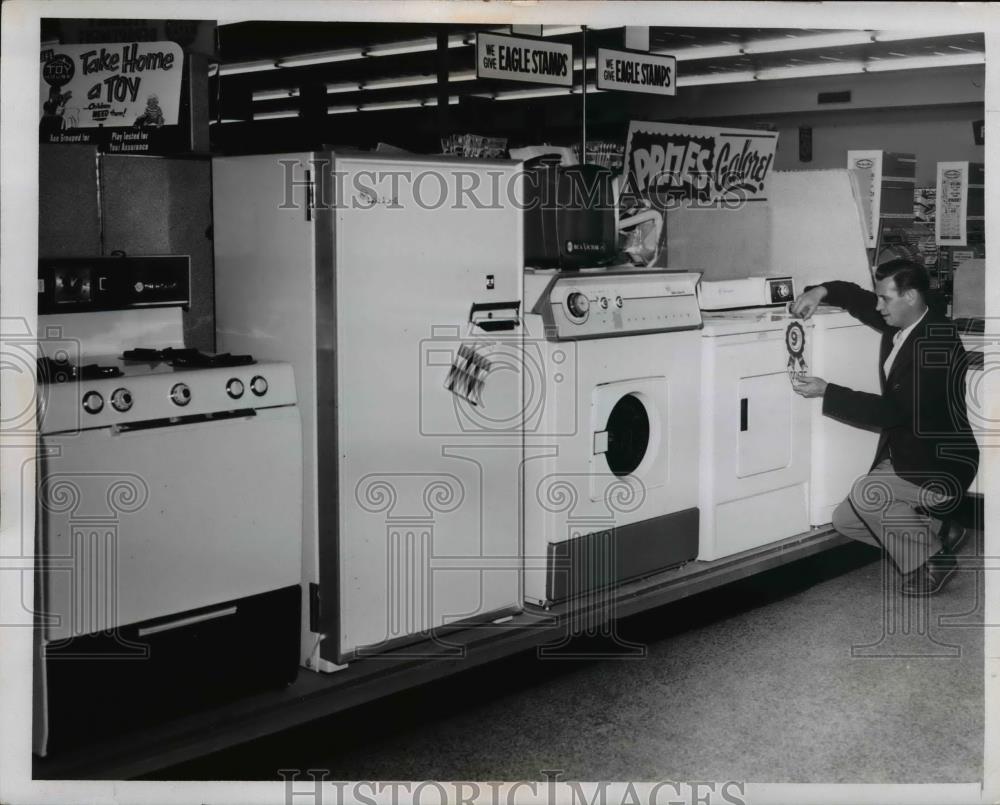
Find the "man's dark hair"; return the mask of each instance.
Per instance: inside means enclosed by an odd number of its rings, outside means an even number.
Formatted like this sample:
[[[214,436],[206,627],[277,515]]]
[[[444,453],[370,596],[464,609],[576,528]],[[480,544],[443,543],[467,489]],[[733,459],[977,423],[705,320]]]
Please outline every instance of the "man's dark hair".
[[[896,258],[878,266],[875,273],[875,278],[879,281],[889,278],[893,280],[899,294],[911,289],[915,290],[920,294],[922,299],[926,301],[930,290],[930,280],[926,269],[923,265],[904,258]]]

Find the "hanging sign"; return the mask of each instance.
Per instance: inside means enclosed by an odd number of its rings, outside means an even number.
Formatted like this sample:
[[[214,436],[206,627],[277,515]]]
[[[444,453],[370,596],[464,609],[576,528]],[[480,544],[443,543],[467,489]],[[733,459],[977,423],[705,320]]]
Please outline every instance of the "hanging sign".
[[[180,133],[179,118],[184,55],[180,45],[170,41],[135,42],[54,45],[41,50],[39,129],[40,143],[76,143],[95,144],[104,151],[116,153],[162,153],[176,148]]]
[[[485,78],[537,83],[569,87],[573,86],[573,60],[572,45],[538,39],[521,38],[503,35],[480,33],[477,37],[477,78]]]
[[[661,205],[671,199],[691,199],[711,205],[732,204],[765,200],[764,186],[766,177],[773,165],[778,136],[777,132],[722,128],[639,121],[631,121],[626,147],[625,175],[627,192]]]
[[[639,51],[625,51],[599,48],[597,59],[597,88],[601,90],[613,90],[671,96],[676,95],[676,60],[673,56],[655,55]]]

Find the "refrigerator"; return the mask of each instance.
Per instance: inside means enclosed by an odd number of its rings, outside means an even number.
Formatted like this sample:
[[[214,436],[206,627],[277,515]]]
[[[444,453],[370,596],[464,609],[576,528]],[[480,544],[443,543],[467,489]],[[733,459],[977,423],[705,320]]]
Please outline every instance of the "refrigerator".
[[[370,655],[453,656],[462,651],[448,640],[449,631],[505,619],[522,607],[519,476],[522,449],[522,354],[520,308],[523,252],[521,163],[370,154],[298,153],[216,158],[213,163],[217,342],[219,351],[247,352],[262,360],[281,359],[293,363],[303,422],[304,499],[302,663],[313,670],[332,671]]]

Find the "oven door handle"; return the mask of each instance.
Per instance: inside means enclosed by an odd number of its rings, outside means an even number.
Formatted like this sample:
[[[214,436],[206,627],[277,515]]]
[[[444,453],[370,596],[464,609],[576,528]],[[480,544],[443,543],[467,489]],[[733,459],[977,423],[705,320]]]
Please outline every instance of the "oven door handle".
[[[138,632],[139,638],[192,625],[210,620],[231,616],[237,613],[237,606],[233,605],[220,610],[184,617],[147,627],[139,627]]]
[[[152,430],[203,423],[209,423],[242,419],[250,419],[258,415],[255,409],[244,410],[207,414],[200,414],[119,424],[111,427],[112,435],[126,435],[130,433],[139,433]]]

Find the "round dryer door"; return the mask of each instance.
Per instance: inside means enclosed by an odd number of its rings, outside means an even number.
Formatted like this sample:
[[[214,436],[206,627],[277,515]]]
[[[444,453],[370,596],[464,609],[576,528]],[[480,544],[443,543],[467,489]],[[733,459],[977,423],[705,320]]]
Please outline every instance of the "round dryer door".
[[[633,473],[643,461],[649,445],[650,431],[650,422],[646,407],[634,394],[627,394],[617,401],[611,411],[606,425],[607,441],[606,459],[611,472],[620,477]]]

